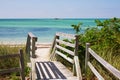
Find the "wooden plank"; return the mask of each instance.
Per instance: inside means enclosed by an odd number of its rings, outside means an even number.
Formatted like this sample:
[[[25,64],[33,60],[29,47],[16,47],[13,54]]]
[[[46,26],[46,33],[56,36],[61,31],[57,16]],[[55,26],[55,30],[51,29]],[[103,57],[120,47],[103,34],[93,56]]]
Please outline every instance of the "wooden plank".
[[[32,58],[30,58],[31,62],[31,80],[36,80],[36,79],[35,76],[36,78],[35,69],[35,58],[30,57]]]
[[[56,33],[57,36],[65,37],[67,38],[74,39],[75,39],[75,35],[73,34],[68,34],[60,32]]]
[[[77,34],[75,37],[75,44],[74,55],[77,56],[78,56],[78,44],[79,36]],[[75,68],[76,68],[74,63],[73,68],[73,75],[77,75],[75,74],[77,73]]]
[[[26,47],[26,53],[28,53],[29,55],[30,51],[30,36],[28,34],[27,38]]]
[[[36,58],[35,52],[36,48],[35,44],[36,44],[35,38],[32,38],[32,58]]]
[[[36,57],[35,54],[35,50],[38,48],[35,46],[37,39],[37,38],[33,33],[29,32],[28,34],[26,46],[26,51],[29,55],[31,50],[32,52],[32,57],[35,58]]]
[[[24,62],[24,58],[23,51],[24,50],[20,49],[20,66],[21,72],[20,70],[21,79],[24,80],[25,80],[25,74],[24,71],[25,73]]]
[[[18,54],[7,54],[9,55],[4,55],[0,56],[0,59],[9,58],[16,57],[20,57],[20,55]]]
[[[78,79],[78,80],[82,80],[82,78],[80,66],[78,56],[74,56],[75,66],[76,71]]]
[[[31,37],[37,37],[31,32],[30,32],[27,34]]]
[[[99,62],[109,71],[116,77],[120,79],[120,71],[115,68],[103,59],[99,56],[90,48],[88,48],[89,51],[92,56]]]
[[[77,80],[79,79],[75,76],[73,76],[73,73],[65,66],[60,62],[56,61],[54,61],[54,63],[58,69],[63,73],[61,74],[65,74],[64,75],[67,79],[68,80]],[[65,79],[64,78],[64,80],[65,80]]]
[[[85,56],[85,74],[87,77],[87,65],[89,64],[87,64],[89,60],[89,53],[88,48],[90,47],[90,43],[86,43],[86,47]]]
[[[54,47],[50,55],[50,61],[55,60],[55,49],[57,48]]]
[[[75,48],[75,44],[74,44],[67,42],[66,42],[62,40],[56,39],[56,43],[57,42],[61,44],[63,44],[67,46]]]
[[[56,40],[56,34],[52,43],[52,45],[49,52],[52,53],[54,46],[55,48]]]
[[[56,48],[60,49],[64,51],[73,56],[74,56],[74,52],[65,48],[62,47],[58,45],[56,45]]]
[[[56,79],[54,80],[59,79],[66,79],[66,78],[60,71],[53,62],[48,61],[46,62],[36,62],[35,67],[36,65],[36,70],[38,79],[43,80],[50,80],[48,79],[52,80],[50,79]]]
[[[33,38],[34,38],[36,42],[37,40],[37,38],[33,33],[29,32],[28,34],[31,40]]]
[[[70,58],[60,52],[56,50],[55,53],[56,53],[68,61],[73,64],[74,63],[73,59]]]
[[[18,68],[12,68],[10,69],[5,69],[0,71],[0,74],[2,74],[14,72],[18,72],[22,69]]]
[[[104,80],[104,79],[98,72],[90,62],[88,60],[88,65],[91,70],[98,79],[99,80]]]

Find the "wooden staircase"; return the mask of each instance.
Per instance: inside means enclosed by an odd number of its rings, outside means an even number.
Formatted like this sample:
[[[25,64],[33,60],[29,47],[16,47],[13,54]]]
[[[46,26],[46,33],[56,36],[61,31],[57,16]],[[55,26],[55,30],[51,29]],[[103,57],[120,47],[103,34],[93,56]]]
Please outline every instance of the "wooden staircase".
[[[28,51],[31,53],[33,52],[37,52],[32,54],[36,54],[35,56],[31,55],[31,58],[30,57],[32,70],[31,77],[32,75],[31,79],[34,80],[82,80],[81,71],[79,62],[77,54],[78,48],[78,36],[76,35],[61,33],[56,33],[53,43],[51,48],[50,49],[49,47],[50,51],[46,53],[39,51],[38,53],[37,50],[42,49],[40,48],[39,48],[35,51],[30,51],[32,52]],[[55,56],[59,55],[60,56],[73,65],[73,71],[71,71],[64,65],[59,61],[57,61],[57,57]],[[46,59],[40,59],[40,57],[38,57],[37,54],[41,56],[42,55],[46,54],[49,55]],[[64,37],[66,40],[66,38],[72,41],[73,39],[74,41],[73,43],[64,41]],[[71,50],[64,47],[62,45],[68,46],[72,48],[73,50],[72,52]],[[71,56],[72,57],[68,57],[66,56],[67,54]],[[31,45],[33,40],[31,40],[29,42],[31,41],[31,43],[30,43]],[[47,55],[43,56],[42,57],[42,58],[46,56]],[[66,52],[66,54],[62,53],[65,52]],[[29,37],[31,34],[30,32]],[[32,38],[34,37],[31,38],[29,39],[34,39]],[[35,39],[36,37],[34,35]],[[33,49],[35,50],[35,48]],[[32,48],[31,50],[33,50]],[[32,35],[33,36],[33,33]],[[33,59],[32,57],[33,56]]]
[[[82,80],[81,70],[78,57],[78,35],[69,34],[61,33],[56,33],[56,34],[53,41],[51,48],[46,46],[42,48],[42,47],[37,48],[35,44],[36,44],[37,38],[36,36],[31,33],[28,34],[28,35],[26,47],[26,51],[29,55],[29,59],[31,63],[31,80]],[[95,61],[97,61],[110,73],[117,78],[120,79],[120,71],[115,68],[98,55],[90,48],[90,44],[88,43],[86,43],[85,63],[85,77],[86,75],[88,67],[92,72],[96,76],[98,80],[105,80],[104,77],[101,76],[97,69],[93,66],[91,62],[90,57],[91,56],[97,60]],[[71,71],[57,59],[59,55],[61,57],[64,59],[68,62],[73,66],[73,70]],[[67,48],[68,47],[70,48]]]

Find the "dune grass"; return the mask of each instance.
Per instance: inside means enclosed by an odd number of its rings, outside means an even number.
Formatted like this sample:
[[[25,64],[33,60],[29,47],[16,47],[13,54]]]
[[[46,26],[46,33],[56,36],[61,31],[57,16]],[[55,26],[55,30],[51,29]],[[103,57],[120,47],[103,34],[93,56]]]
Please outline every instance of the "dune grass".
[[[1,56],[11,54],[15,54],[19,53],[19,50],[22,49],[23,49],[24,53],[24,58],[25,62],[24,60],[25,64],[25,75],[27,76],[29,73],[29,68],[27,66],[26,55],[25,50],[25,46],[20,46],[22,45],[17,46],[19,45],[13,45],[15,46],[11,45],[13,46],[9,45],[0,44],[0,54]],[[19,58],[7,58],[5,59],[0,59],[0,70],[7,69],[15,67],[19,67]],[[15,73],[11,73],[0,75],[0,79],[6,78],[4,79],[8,80],[6,79],[11,80],[9,79],[14,80],[12,79],[16,80],[19,80],[19,76],[20,76],[19,72],[13,72]]]

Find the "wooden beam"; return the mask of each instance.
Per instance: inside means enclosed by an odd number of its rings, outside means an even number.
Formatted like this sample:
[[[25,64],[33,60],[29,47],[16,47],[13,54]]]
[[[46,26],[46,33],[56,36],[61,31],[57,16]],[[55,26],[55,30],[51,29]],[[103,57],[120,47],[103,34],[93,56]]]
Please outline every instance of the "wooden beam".
[[[100,63],[110,72],[116,77],[119,79],[120,79],[120,71],[115,68],[103,59],[99,56],[90,48],[88,49],[90,54]]]
[[[20,55],[18,54],[7,54],[9,55],[4,55],[0,56],[0,59],[10,58],[15,57],[20,57]]]
[[[91,70],[98,79],[99,80],[104,80],[104,79],[98,72],[90,62],[88,60],[88,65]]]
[[[6,69],[0,70],[0,74],[2,74],[14,72],[18,72],[22,69],[18,68],[12,68],[10,69]]]
[[[82,80],[82,78],[80,66],[78,56],[74,56],[75,65],[75,69],[77,74],[78,80]]]
[[[87,69],[89,58],[89,53],[88,48],[90,47],[90,43],[86,43],[86,47],[85,58],[85,75],[87,75]]]
[[[66,42],[62,40],[56,39],[56,42],[60,43],[58,44],[63,44],[67,46],[75,48],[75,44],[74,44],[67,42]]]
[[[75,46],[74,53],[74,57],[77,56],[78,56],[78,47],[79,47],[78,43],[79,39],[79,35],[76,35],[75,38]],[[75,64],[74,62],[73,69],[73,75],[77,75],[76,72],[77,74],[75,67],[76,69]]]
[[[74,56],[74,52],[65,48],[58,45],[56,45],[56,48],[60,49],[64,51],[73,56]]]
[[[20,49],[20,66],[21,72],[20,70],[21,79],[24,80],[25,80],[25,68],[24,65],[25,67],[24,62],[24,58],[23,51],[24,50]]]
[[[55,53],[59,55],[68,61],[73,64],[74,63],[73,59],[72,59],[68,57],[62,53],[56,50]]]
[[[68,34],[60,32],[56,33],[57,36],[65,37],[67,38],[74,39],[75,39],[75,35],[73,34]]]

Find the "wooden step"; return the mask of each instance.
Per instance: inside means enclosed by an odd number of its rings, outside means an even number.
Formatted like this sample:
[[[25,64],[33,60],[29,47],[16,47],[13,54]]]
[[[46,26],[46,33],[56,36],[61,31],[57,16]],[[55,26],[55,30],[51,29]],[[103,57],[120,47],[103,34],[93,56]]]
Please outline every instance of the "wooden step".
[[[77,77],[72,75],[74,74],[69,70],[62,64],[59,62],[55,61],[55,62],[46,61],[44,62],[36,62],[35,65],[36,70],[37,80],[77,80]]]

